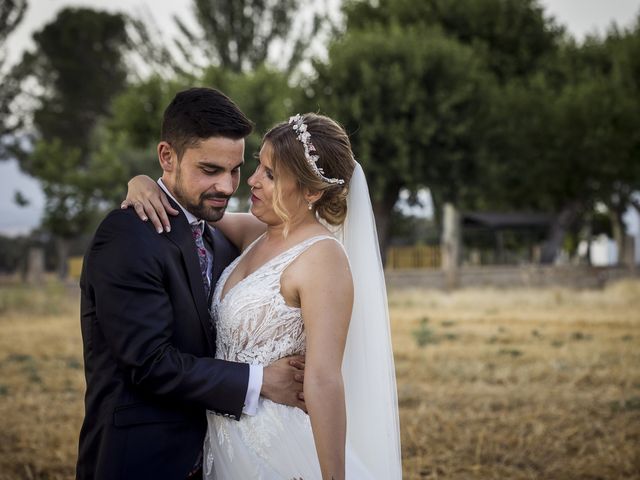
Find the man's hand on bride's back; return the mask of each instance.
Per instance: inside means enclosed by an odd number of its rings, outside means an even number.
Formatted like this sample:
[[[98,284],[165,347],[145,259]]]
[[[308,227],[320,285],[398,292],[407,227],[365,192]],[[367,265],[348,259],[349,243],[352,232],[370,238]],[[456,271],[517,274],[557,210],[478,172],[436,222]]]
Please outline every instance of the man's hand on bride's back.
[[[305,356],[289,356],[281,359],[264,368],[261,395],[274,402],[300,408],[306,412],[306,406],[304,400],[303,391]]]
[[[150,220],[159,234],[165,231],[170,231],[170,224],[167,214],[178,215],[179,211],[175,209],[171,206],[167,197],[158,184],[149,177],[145,175],[139,175],[132,178],[128,183],[128,190],[126,198],[121,205],[123,209],[132,206],[140,218],[144,221]]]

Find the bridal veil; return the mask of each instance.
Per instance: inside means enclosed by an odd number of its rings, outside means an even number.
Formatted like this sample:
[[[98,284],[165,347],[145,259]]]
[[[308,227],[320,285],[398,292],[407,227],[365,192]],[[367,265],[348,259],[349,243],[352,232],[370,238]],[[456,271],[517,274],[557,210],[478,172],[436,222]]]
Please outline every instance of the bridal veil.
[[[342,371],[344,380],[347,411],[347,440],[377,480],[394,480],[402,478],[399,419],[395,374],[385,282],[374,218],[366,180],[362,167],[357,163],[350,183],[347,204],[347,216],[342,228],[335,234],[341,239],[348,256],[354,282],[354,306],[347,339]]]

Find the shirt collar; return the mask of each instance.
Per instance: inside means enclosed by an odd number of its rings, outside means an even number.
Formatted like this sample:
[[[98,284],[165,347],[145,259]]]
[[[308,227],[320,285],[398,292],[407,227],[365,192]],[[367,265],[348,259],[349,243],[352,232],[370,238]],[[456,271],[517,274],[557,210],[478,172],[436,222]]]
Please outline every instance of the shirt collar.
[[[175,202],[184,213],[187,220],[190,225],[202,223],[202,220],[193,215],[193,214],[184,208],[176,199],[168,189],[160,177],[157,182],[160,187],[171,199],[175,201]]]

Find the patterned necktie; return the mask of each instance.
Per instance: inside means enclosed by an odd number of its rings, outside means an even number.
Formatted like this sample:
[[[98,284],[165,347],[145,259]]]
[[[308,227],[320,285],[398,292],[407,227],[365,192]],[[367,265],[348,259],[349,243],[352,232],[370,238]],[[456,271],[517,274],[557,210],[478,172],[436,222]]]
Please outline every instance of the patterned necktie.
[[[197,251],[206,296],[208,299],[210,291],[210,285],[207,272],[208,266],[207,252],[203,240],[203,226],[201,221],[199,223],[191,225],[192,232]]]

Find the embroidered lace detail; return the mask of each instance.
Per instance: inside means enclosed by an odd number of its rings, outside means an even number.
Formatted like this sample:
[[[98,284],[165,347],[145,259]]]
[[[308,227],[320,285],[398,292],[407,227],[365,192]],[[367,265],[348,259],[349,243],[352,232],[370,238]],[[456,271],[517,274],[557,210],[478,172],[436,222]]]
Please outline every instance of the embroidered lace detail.
[[[280,291],[280,278],[283,271],[301,254],[318,241],[335,238],[327,234],[310,238],[294,246],[267,262],[251,274],[236,284],[220,299],[222,291],[230,275],[240,261],[253,247],[257,241],[250,245],[222,274],[215,290],[212,308],[217,327],[216,350],[216,358],[252,364],[260,364],[266,366],[285,356],[305,352],[305,333],[300,309],[287,305]]]
[[[212,310],[217,329],[216,346],[216,358],[266,366],[283,357],[306,352],[304,325],[300,308],[287,305],[280,291],[280,279],[283,271],[301,254],[318,241],[329,239],[337,240],[328,234],[309,238],[278,255],[232,287],[221,297],[222,291],[230,275],[244,256],[251,250],[258,240],[253,243],[233,262],[222,273],[213,295]],[[280,405],[261,398],[258,416],[244,416],[240,422],[213,414],[208,414],[210,437],[205,444],[210,446],[207,450],[207,471],[211,471],[214,453],[217,448],[223,451],[230,460],[234,458],[233,437],[237,432],[242,438],[242,443],[262,459],[269,460],[269,449],[286,431],[286,426],[291,420],[307,426],[311,437],[311,427],[307,416],[301,410]],[[209,443],[216,438],[217,446]]]

